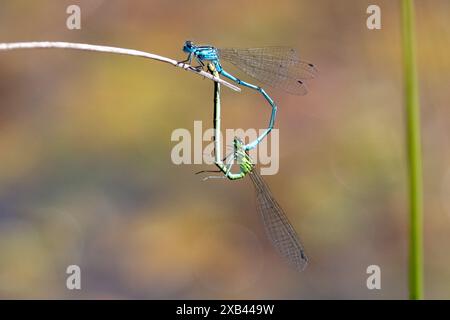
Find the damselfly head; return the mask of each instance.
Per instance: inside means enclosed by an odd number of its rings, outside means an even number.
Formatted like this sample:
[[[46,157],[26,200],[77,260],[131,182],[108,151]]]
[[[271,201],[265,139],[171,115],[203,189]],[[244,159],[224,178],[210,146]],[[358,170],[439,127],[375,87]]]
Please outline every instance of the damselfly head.
[[[242,140],[238,137],[235,137],[233,142],[234,148],[236,151],[241,150],[243,149],[243,145],[244,145]]]
[[[239,137],[235,137],[234,140],[234,156],[237,161],[241,166],[243,165],[247,167],[247,169],[252,167],[253,163],[248,153],[244,148],[244,142]]]
[[[187,53],[190,53],[194,51],[195,47],[194,43],[192,41],[188,40],[187,40],[184,45],[183,47],[183,51]]]

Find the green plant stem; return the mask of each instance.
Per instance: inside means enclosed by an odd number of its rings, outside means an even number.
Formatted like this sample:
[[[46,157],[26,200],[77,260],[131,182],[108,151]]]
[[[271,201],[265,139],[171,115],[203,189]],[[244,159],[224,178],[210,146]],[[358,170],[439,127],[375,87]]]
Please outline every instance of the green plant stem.
[[[423,299],[423,202],[422,179],[421,143],[420,124],[420,112],[416,63],[414,20],[414,4],[413,0],[402,0],[402,20],[403,30],[402,34],[403,42],[404,77],[405,85],[406,129],[407,147],[409,190],[410,227],[409,260],[409,295],[410,299]]]

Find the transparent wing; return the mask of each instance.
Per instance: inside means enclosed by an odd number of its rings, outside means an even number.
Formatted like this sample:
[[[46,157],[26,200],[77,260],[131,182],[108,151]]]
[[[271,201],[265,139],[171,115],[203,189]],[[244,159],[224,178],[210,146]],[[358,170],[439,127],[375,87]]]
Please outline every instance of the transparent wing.
[[[307,93],[307,88],[305,84],[305,80],[313,78],[317,74],[317,70],[313,64],[300,60],[298,57],[295,49],[288,47],[264,47],[260,48],[250,48],[244,49],[232,48],[218,49],[220,59],[228,61],[249,75],[265,84],[282,89],[292,94],[303,95]]]
[[[272,195],[267,185],[255,168],[249,175],[256,189],[257,199],[257,210],[261,215],[266,232],[267,235],[273,245],[282,256],[287,259],[289,263],[299,271],[304,270],[308,262],[308,258],[306,256],[302,245],[297,234],[288,219],[283,210],[276,201]]]

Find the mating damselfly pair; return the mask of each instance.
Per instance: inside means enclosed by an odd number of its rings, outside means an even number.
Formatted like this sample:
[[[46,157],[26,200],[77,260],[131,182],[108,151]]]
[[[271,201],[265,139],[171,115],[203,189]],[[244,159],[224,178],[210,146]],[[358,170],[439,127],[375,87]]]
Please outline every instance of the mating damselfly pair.
[[[277,88],[281,88],[290,93],[300,95],[306,94],[307,90],[304,80],[313,78],[317,71],[313,64],[302,61],[298,58],[294,49],[286,47],[271,47],[244,49],[219,49],[212,46],[197,46],[191,41],[186,41],[183,47],[183,51],[189,54],[185,62],[191,63],[193,58],[200,64],[197,68],[204,68],[206,61],[209,72],[217,78],[221,75],[241,85],[261,93],[272,109],[268,128],[255,140],[245,145],[237,136],[234,140],[233,152],[222,159],[221,155],[220,128],[220,86],[219,82],[214,82],[214,114],[215,164],[226,177],[232,180],[240,179],[248,175],[253,183],[256,193],[258,211],[261,215],[267,236],[279,253],[283,257],[298,270],[302,271],[308,263],[303,247],[295,230],[281,207],[275,199],[260,174],[255,169],[255,165],[247,152],[256,147],[270,132],[273,128],[277,110],[275,102],[261,87],[242,80],[224,70],[220,60],[226,60],[261,82]],[[236,173],[231,172],[231,168],[234,161],[238,163],[240,171]]]
[[[225,176],[232,180],[240,179],[248,175],[252,182],[256,191],[257,209],[261,216],[268,237],[279,253],[292,265],[301,272],[308,263],[303,247],[295,230],[281,207],[275,199],[260,174],[255,169],[255,165],[247,152],[256,147],[270,132],[273,128],[277,110],[274,100],[268,95],[264,89],[256,85],[246,82],[225,71],[222,66],[221,60],[226,60],[242,70],[249,75],[265,84],[282,89],[292,94],[303,95],[307,92],[305,81],[314,77],[317,71],[314,65],[299,59],[294,49],[287,47],[271,47],[240,49],[219,49],[212,46],[197,46],[191,41],[186,41],[182,49],[189,55],[185,61],[190,63],[194,57],[199,64],[198,68],[203,68],[208,61],[208,70],[216,77],[223,76],[239,84],[261,93],[272,109],[268,128],[255,140],[245,145],[238,137],[234,141],[233,152],[222,160],[220,151],[222,147],[220,141],[220,84],[215,81],[214,110],[215,150],[215,164]],[[231,167],[234,161],[238,163],[240,171],[236,173],[231,172]]]

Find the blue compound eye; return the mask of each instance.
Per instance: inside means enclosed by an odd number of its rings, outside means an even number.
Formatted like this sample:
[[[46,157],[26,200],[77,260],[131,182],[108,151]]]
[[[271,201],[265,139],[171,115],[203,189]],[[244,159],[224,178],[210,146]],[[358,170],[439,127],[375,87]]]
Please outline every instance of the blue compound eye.
[[[195,46],[194,45],[192,41],[188,40],[189,41],[185,41],[185,43],[183,47],[183,51],[189,53],[193,51]]]

